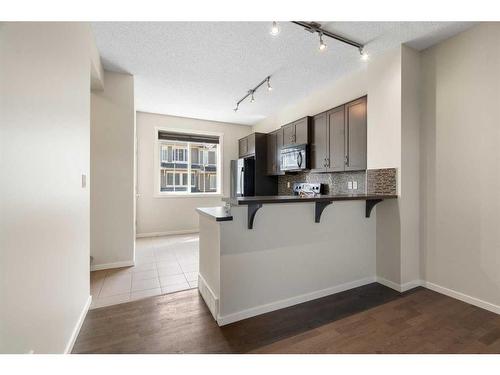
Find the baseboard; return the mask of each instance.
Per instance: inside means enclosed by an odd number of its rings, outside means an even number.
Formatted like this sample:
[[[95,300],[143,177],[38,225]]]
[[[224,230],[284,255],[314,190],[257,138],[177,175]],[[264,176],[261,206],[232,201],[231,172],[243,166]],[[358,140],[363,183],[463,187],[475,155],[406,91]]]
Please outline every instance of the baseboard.
[[[152,237],[175,235],[190,234],[195,233],[199,233],[199,229],[187,229],[189,230],[169,231],[158,232],[142,233],[138,233],[136,234],[136,238]]]
[[[427,288],[434,291],[448,296],[462,301],[495,313],[500,315],[500,306],[496,305],[474,297],[465,294],[427,281],[422,284]]]
[[[381,284],[395,290],[399,292],[405,292],[416,287],[424,285],[422,280],[414,280],[403,284],[399,284],[389,280],[382,277],[377,276],[376,281]]]
[[[65,349],[64,354],[69,354],[71,353],[79,333],[84,321],[91,304],[92,300],[92,296],[89,295],[87,301],[82,310],[78,320],[74,328],[70,338],[67,344]]]
[[[92,265],[91,267],[91,271],[95,271],[100,270],[117,268],[134,266],[135,262],[133,260],[129,261],[124,261],[112,263],[100,264]]]
[[[212,314],[216,321],[219,311],[219,300],[218,298],[208,284],[201,274],[198,274],[198,289],[207,306]]]
[[[258,306],[223,316],[218,316],[217,321],[218,325],[221,326],[269,312],[277,310],[295,305],[344,291],[368,284],[372,283],[376,281],[376,277],[369,277],[363,279],[357,280],[332,287],[300,295],[263,305]]]
[[[421,280],[412,280],[412,281],[402,284],[400,288],[401,290],[399,291],[404,292],[413,289],[417,287],[423,286],[424,282]]]

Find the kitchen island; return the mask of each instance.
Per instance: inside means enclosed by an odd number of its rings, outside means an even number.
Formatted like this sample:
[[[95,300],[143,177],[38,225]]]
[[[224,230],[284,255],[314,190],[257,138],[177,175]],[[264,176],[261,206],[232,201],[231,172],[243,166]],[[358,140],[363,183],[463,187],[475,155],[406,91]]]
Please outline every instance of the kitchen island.
[[[263,196],[226,199],[230,207],[206,208],[197,209],[200,214],[200,255],[199,290],[218,324],[222,325],[373,282],[376,274],[376,222],[371,212],[375,204],[397,204],[396,195],[366,194],[347,195],[321,195],[313,197],[285,196]]]

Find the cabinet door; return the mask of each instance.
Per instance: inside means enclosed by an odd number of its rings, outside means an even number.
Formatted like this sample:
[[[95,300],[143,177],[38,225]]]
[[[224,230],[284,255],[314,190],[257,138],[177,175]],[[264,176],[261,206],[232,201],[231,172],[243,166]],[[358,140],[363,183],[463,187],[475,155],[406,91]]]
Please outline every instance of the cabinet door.
[[[247,155],[248,151],[248,144],[247,139],[246,137],[239,140],[239,157],[243,157]]]
[[[310,144],[311,168],[312,172],[326,172],[326,160],[328,156],[328,147],[327,114],[328,113],[324,112],[313,117],[311,129],[311,146]]]
[[[283,126],[283,135],[284,141],[283,139],[284,146],[287,146],[295,144],[295,123],[294,123]]]
[[[327,112],[328,130],[328,137],[329,147],[327,161],[327,171],[330,172],[344,171],[345,161],[345,121],[344,106],[340,106]]]
[[[283,129],[281,128],[276,131],[276,173],[279,174],[283,174],[285,173],[281,171],[281,148],[283,147],[284,143]]]
[[[270,175],[275,175],[277,171],[276,164],[276,158],[277,154],[276,149],[277,134],[276,132],[272,132],[272,133],[267,134],[267,174]]]
[[[365,97],[344,105],[346,106],[346,163],[345,170],[351,171],[356,170],[365,170],[367,165],[367,101]]]
[[[247,155],[251,155],[255,154],[255,134],[252,134],[247,137]]]
[[[309,117],[304,117],[306,118],[301,119],[296,122],[295,123],[295,143],[298,144],[308,144],[309,142]]]

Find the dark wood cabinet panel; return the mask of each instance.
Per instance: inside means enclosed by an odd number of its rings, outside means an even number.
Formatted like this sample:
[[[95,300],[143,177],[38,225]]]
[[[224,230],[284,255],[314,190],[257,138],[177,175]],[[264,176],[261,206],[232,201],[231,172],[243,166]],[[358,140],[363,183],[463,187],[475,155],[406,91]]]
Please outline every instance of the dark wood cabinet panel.
[[[328,139],[329,147],[327,159],[327,171],[330,172],[344,171],[345,161],[345,117],[344,106],[340,106],[327,112],[328,130]]]
[[[281,172],[280,165],[280,160],[281,156],[280,152],[283,144],[283,132],[282,128],[267,134],[267,175],[277,175],[284,174],[284,172]]]
[[[308,144],[309,142],[310,117],[306,117],[291,123],[283,126],[283,145],[286,147],[292,145],[304,144]]]
[[[277,167],[276,163],[277,159],[276,160],[277,153],[276,149],[277,145],[277,135],[276,131],[271,133],[267,134],[267,174],[271,175],[275,175],[277,172]]]
[[[247,155],[251,155],[255,154],[256,150],[255,151],[256,143],[256,137],[255,133],[250,135],[247,138]]]
[[[304,117],[306,118],[301,119],[294,123],[295,125],[295,134],[294,143],[297,144],[308,144],[309,142],[309,130],[310,118],[308,117]]]
[[[287,146],[295,144],[295,123],[293,123],[283,126],[283,146]]]
[[[313,117],[310,137],[311,141],[310,145],[310,149],[311,171],[316,172],[326,172],[326,161],[328,157],[328,138],[327,136],[328,132],[327,113],[325,112]]]
[[[345,105],[346,127],[345,127],[346,137],[345,148],[346,146],[345,158],[345,170],[349,171],[362,170],[366,169],[367,163],[367,100],[365,96],[363,98],[356,100]]]
[[[284,133],[282,128],[276,130],[276,163],[277,165],[276,174],[281,175],[285,174],[285,172],[281,171],[281,149],[283,148],[284,144]]]
[[[247,137],[244,138],[240,139],[239,140],[239,153],[238,153],[240,158],[246,156],[248,152],[248,144]]]

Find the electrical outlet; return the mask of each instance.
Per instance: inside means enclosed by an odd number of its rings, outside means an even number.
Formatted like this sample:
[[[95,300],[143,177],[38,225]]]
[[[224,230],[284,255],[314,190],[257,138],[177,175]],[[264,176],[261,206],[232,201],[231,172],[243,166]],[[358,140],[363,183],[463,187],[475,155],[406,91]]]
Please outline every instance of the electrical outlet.
[[[87,182],[87,178],[86,174],[82,174],[81,179],[81,184],[82,188],[86,188]]]
[[[353,181],[353,190],[357,190],[358,188],[358,182],[357,181]]]
[[[348,181],[347,185],[347,189],[350,190],[354,189],[353,188],[353,183],[352,181]]]
[[[289,180],[287,183],[287,188],[291,188],[291,183]]]

